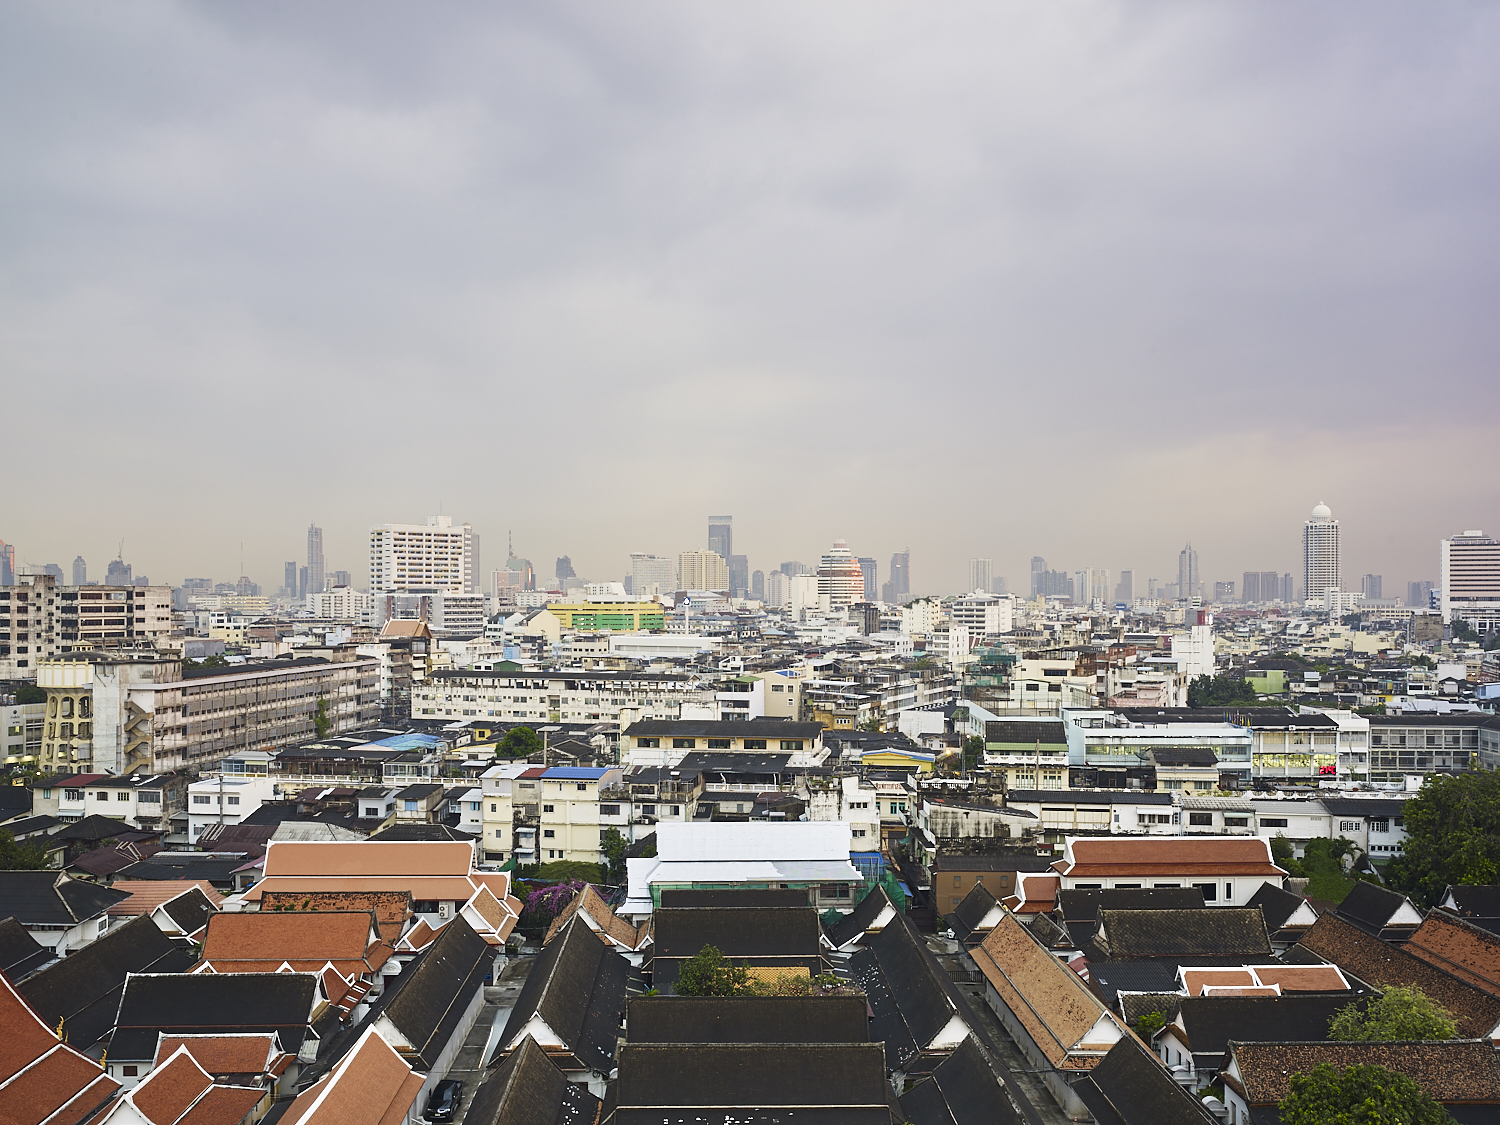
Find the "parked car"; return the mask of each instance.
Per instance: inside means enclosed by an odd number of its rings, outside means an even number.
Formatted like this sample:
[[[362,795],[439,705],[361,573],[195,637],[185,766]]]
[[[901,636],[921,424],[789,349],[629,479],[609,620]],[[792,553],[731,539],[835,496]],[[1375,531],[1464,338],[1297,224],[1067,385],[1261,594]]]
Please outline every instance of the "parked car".
[[[463,1081],[449,1079],[438,1082],[430,1096],[424,1116],[426,1120],[435,1124],[453,1121],[460,1103],[463,1089]]]

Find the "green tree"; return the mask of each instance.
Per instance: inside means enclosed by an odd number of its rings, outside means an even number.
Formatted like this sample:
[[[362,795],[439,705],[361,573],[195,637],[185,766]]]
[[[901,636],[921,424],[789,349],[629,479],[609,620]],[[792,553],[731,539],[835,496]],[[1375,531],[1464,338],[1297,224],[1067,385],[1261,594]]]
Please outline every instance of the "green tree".
[[[9,831],[0,828],[0,870],[34,870],[47,868],[49,864],[47,852],[38,846],[22,842],[17,842]]]
[[[1418,988],[1393,986],[1378,997],[1370,1001],[1363,1011],[1357,1002],[1340,1009],[1330,1020],[1329,1039],[1343,1041],[1386,1041],[1447,1040],[1456,1037],[1456,1026],[1449,1013]]]
[[[964,742],[963,757],[963,762],[965,769],[971,770],[983,763],[984,744],[983,739],[977,736],[971,736]]]
[[[1410,1078],[1376,1066],[1355,1065],[1340,1071],[1327,1063],[1319,1063],[1307,1074],[1296,1074],[1291,1077],[1288,1095],[1278,1106],[1283,1125],[1452,1125],[1452,1117]]]
[[[1189,684],[1188,707],[1215,707],[1257,702],[1257,695],[1252,685],[1241,676],[1227,675],[1210,677],[1205,675],[1194,678]]]
[[[1476,642],[1480,640],[1479,634],[1465,620],[1455,617],[1452,622],[1452,633],[1453,639],[1469,642]]]
[[[16,704],[46,703],[46,691],[33,684],[21,684],[15,691]]]
[[[748,971],[743,965],[735,966],[714,945],[705,945],[698,953],[683,963],[674,989],[678,995],[723,996],[747,995],[751,993]]]
[[[541,751],[543,747],[542,739],[531,727],[521,726],[508,731],[498,747],[497,756],[512,758],[525,758]]]
[[[332,726],[332,721],[329,719],[326,698],[319,697],[314,716],[314,725],[317,738],[321,740],[326,737]]]
[[[1139,1036],[1149,1043],[1155,1033],[1165,1026],[1166,1022],[1164,1013],[1157,1011],[1142,1014],[1132,1026]]]
[[[598,864],[576,861],[559,860],[540,865],[538,878],[548,882],[572,881],[599,884],[604,883],[604,875]]]
[[[1482,885],[1500,882],[1500,772],[1476,772],[1462,774],[1429,776],[1420,792],[1404,804],[1406,836],[1403,853],[1392,859],[1383,872],[1389,886],[1407,895],[1423,909],[1436,905],[1449,885]]]
[[[626,855],[629,845],[617,828],[610,827],[601,832],[600,849],[606,860],[608,877],[611,882],[618,883],[624,879],[626,872]]]

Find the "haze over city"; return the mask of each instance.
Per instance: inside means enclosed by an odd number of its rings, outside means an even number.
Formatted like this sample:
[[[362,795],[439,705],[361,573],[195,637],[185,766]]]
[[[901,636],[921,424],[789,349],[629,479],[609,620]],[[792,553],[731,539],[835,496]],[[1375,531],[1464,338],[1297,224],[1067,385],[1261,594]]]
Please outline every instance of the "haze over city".
[[[838,536],[881,563],[910,546],[915,591],[961,590],[971,556],[1023,591],[1030,557],[1172,579],[1181,545],[1193,542],[1209,582],[1252,569],[1296,570],[1302,521],[1320,500],[1342,521],[1346,573],[1381,572],[1392,587],[1435,575],[1439,538],[1500,523],[1496,444],[1496,11],[1485,6],[1081,5],[445,6],[156,4],[122,6],[8,5],[0,15],[6,175],[0,187],[0,361],[6,374],[8,489],[1,532],[23,563],[126,560],[161,582],[198,574],[279,586],[282,561],[301,557],[308,522],[324,527],[328,562],[363,579],[369,526],[445,512],[474,525],[496,565],[508,532],[543,574],[561,553],[590,578],[619,579],[633,550],[673,555],[702,545],[706,517],[728,511],[753,569],[815,559]]]

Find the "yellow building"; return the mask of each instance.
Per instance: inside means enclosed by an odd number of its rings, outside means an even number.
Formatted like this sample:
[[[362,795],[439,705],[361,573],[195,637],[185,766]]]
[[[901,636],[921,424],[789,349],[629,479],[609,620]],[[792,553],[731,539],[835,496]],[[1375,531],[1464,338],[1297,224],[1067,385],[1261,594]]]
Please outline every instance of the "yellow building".
[[[549,603],[546,610],[559,620],[561,628],[585,631],[629,631],[661,630],[665,627],[663,606],[656,601],[626,602],[583,601],[574,603],[561,602]]]

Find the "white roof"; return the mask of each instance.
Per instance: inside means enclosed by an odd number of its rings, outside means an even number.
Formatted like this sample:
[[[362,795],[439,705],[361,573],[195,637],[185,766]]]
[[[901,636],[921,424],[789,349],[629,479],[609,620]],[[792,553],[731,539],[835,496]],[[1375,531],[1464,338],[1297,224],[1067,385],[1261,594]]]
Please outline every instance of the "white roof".
[[[847,863],[851,840],[849,824],[843,821],[815,822],[780,822],[725,822],[697,824],[659,823],[656,827],[658,854],[663,861],[806,861],[829,860]]]

